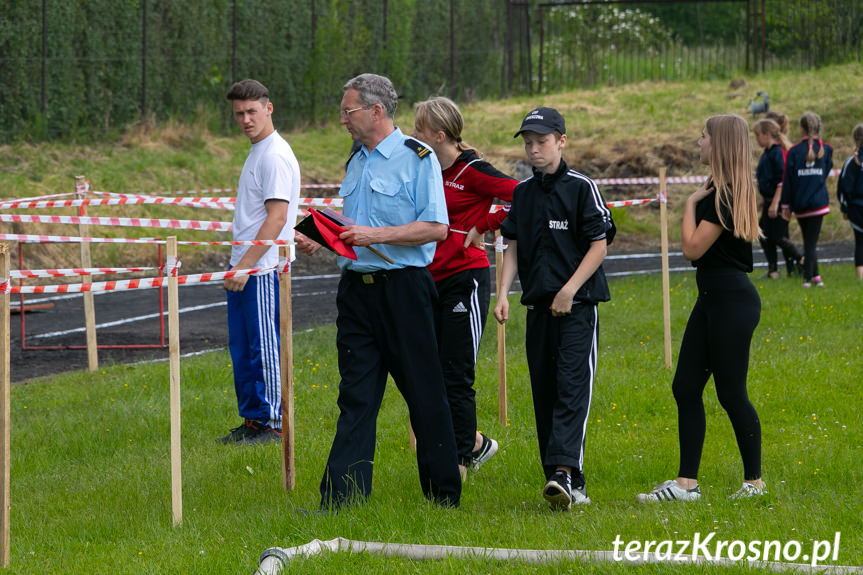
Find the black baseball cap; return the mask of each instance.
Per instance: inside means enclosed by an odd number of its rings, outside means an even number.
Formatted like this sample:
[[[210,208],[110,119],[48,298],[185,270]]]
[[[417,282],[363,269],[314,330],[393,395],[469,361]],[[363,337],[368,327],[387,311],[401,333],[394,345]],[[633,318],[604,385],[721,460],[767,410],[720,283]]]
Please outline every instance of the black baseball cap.
[[[531,111],[525,116],[520,129],[514,136],[514,139],[527,130],[541,134],[548,134],[557,131],[562,134],[566,133],[564,117],[555,109],[546,107],[539,107]]]

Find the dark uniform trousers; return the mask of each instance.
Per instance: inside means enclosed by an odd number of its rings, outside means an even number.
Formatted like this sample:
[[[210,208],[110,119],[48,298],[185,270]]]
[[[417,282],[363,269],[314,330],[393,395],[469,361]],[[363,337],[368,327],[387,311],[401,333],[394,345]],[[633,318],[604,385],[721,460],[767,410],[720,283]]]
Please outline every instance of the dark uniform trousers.
[[[477,268],[464,270],[436,282],[439,299],[437,317],[437,338],[441,365],[451,411],[460,464],[470,466],[477,430],[475,392],[474,388],[476,359],[488,312],[490,296],[489,268]]]
[[[547,480],[553,475],[557,466],[567,466],[572,468],[573,485],[583,486],[583,457],[586,425],[590,407],[597,357],[598,335],[598,315],[596,305],[588,303],[575,303],[570,315],[554,317],[546,303],[528,309],[526,324],[526,354],[530,376],[541,461]]]
[[[416,439],[417,459],[420,483],[425,496],[442,505],[458,507],[461,490],[453,428],[435,341],[434,308],[437,297],[433,280],[425,268],[410,267],[367,274],[348,271],[343,273],[338,290],[337,347],[341,379],[338,402],[340,410],[336,433],[321,484],[321,506],[325,508],[367,498],[371,494],[376,435],[376,420],[390,373],[406,402]]]
[[[778,246],[782,251],[786,266],[786,270],[789,275],[794,271],[794,267],[801,257],[794,244],[789,237],[789,223],[780,216],[769,218],[769,200],[765,199],[759,224],[763,234],[759,240],[768,264],[768,272],[778,271],[778,263],[776,250]]]

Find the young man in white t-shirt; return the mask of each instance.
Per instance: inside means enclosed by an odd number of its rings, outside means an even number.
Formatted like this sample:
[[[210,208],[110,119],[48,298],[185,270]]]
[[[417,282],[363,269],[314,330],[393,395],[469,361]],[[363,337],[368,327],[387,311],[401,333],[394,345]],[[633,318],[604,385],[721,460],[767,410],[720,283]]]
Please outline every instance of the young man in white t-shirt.
[[[239,414],[245,421],[218,441],[225,443],[257,444],[281,440],[281,402],[279,344],[279,288],[277,271],[271,269],[248,276],[237,276],[223,281],[227,294],[229,342]],[[233,240],[291,240],[296,219],[300,185],[300,170],[292,149],[274,128],[272,117],[273,109],[267,88],[255,80],[247,79],[233,85],[225,97],[231,102],[234,118],[252,144],[239,180],[233,224]],[[278,262],[278,249],[275,245],[233,246],[230,263],[231,269],[273,268]]]

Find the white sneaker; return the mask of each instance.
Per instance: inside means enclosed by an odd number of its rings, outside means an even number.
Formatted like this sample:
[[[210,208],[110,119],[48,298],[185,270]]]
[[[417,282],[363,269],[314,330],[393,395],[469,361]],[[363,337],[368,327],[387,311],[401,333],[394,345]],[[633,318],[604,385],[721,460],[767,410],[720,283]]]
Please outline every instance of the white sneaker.
[[[697,485],[690,489],[686,489],[679,487],[675,480],[668,480],[657,486],[649,493],[638,494],[636,497],[637,501],[643,503],[647,502],[670,501],[693,501],[699,499],[701,495],[700,487]]]
[[[581,504],[590,504],[591,502],[590,498],[587,496],[585,487],[573,487],[571,490],[571,494],[572,504],[576,505]]]
[[[733,494],[728,497],[733,500],[739,499],[744,499],[756,497],[763,495],[765,486],[760,488],[750,483],[744,482],[741,488]]]

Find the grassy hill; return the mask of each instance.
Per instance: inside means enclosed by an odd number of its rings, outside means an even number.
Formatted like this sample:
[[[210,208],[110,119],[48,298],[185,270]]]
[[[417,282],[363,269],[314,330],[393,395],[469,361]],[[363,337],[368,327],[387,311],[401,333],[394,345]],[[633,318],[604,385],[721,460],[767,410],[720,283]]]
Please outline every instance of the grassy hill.
[[[696,143],[705,119],[713,114],[734,112],[750,118],[746,108],[757,90],[768,92],[772,108],[788,115],[792,124],[792,141],[797,139],[796,119],[807,109],[820,113],[824,121],[824,138],[834,146],[837,168],[852,151],[851,129],[863,119],[863,98],[858,87],[863,83],[863,67],[856,63],[803,73],[774,73],[743,78],[731,82],[648,83],[463,104],[466,121],[465,138],[501,169],[515,175],[525,172],[520,140],[511,138],[525,112],[537,105],[557,106],[567,118],[568,140],[564,156],[570,165],[591,177],[655,176],[660,166],[667,166],[669,175],[704,175],[707,169],[699,164]],[[84,174],[94,190],[161,195],[176,190],[235,187],[249,143],[238,131],[229,137],[209,131],[207,113],[199,113],[201,120],[190,126],[173,121],[132,127],[125,133],[93,144],[19,142],[0,146],[0,195],[8,198],[72,192],[74,176]],[[305,184],[339,182],[351,142],[333,110],[331,123],[285,133],[300,162]],[[656,206],[615,211],[620,230],[614,249],[634,249],[657,244],[659,235]],[[228,212],[146,206],[91,208],[87,214],[217,220],[229,220]],[[76,250],[67,247],[29,247],[30,266],[76,264]],[[140,258],[140,248],[94,246],[94,263],[111,265]],[[186,269],[219,267],[226,258],[226,250],[197,250],[183,257]],[[826,218],[822,241],[850,240],[851,230],[840,218],[833,198],[835,215]],[[691,186],[676,185],[669,188],[671,210],[670,237],[676,242],[681,199],[693,190]],[[623,186],[603,188],[607,200],[655,196],[654,188]],[[91,228],[91,235],[130,237],[166,235],[162,230],[115,228]],[[72,226],[3,225],[2,229],[16,233],[78,233]],[[413,127],[412,111],[408,105],[401,105],[396,122],[407,132]],[[181,239],[225,239],[214,234],[180,233]],[[761,151],[753,142],[753,170]],[[291,106],[275,96],[275,106]],[[797,226],[792,224],[792,234],[799,241]],[[308,196],[320,196],[319,190],[309,191]]]

